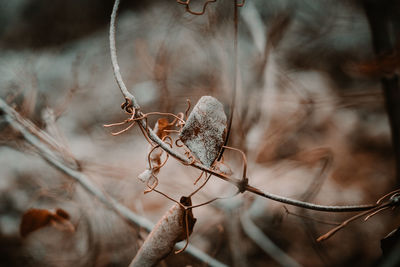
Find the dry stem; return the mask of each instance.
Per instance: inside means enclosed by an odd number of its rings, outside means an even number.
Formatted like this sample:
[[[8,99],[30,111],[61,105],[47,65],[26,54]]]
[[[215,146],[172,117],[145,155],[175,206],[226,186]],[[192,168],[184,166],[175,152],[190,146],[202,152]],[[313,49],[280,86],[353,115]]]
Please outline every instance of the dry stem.
[[[186,6],[186,11],[191,14],[196,15],[203,15],[205,13],[206,9],[206,8],[209,3],[216,2],[216,0],[207,0],[204,4],[202,8],[202,11],[198,12],[192,10],[189,5],[190,5],[190,0],[183,1],[181,0],[177,0],[177,3],[181,4]]]

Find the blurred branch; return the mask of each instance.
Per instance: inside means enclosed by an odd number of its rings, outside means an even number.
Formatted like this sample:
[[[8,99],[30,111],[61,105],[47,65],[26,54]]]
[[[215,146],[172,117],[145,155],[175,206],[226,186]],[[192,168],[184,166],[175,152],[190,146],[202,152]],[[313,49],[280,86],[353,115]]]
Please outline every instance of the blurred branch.
[[[119,4],[119,0],[116,0],[113,9],[111,16],[110,25],[110,32],[109,36],[110,46],[110,51],[113,70],[114,75],[118,85],[121,91],[125,98],[131,100],[132,104],[136,109],[140,109],[140,108],[134,96],[128,91],[126,86],[122,79],[119,66],[118,64],[116,52],[115,31],[116,27],[115,26],[116,17]]]
[[[243,236],[240,228],[239,211],[237,208],[230,208],[226,206],[224,209],[226,230],[228,238],[228,245],[230,250],[231,258],[232,256],[233,267],[241,267],[248,266],[248,264],[242,240]]]
[[[248,191],[263,197],[283,203],[303,208],[320,211],[331,212],[343,212],[362,211],[371,209],[377,206],[376,204],[364,205],[342,206],[334,206],[320,205],[296,200],[264,192],[248,184],[247,183],[247,178],[244,184],[242,179],[233,178],[217,172],[196,161],[191,160],[180,153],[175,151],[166,143],[161,140],[147,124],[144,114],[140,111],[140,107],[135,98],[126,88],[121,76],[116,53],[115,37],[116,17],[119,4],[119,0],[116,0],[112,12],[110,26],[110,50],[114,73],[118,85],[126,101],[122,106],[128,114],[134,114],[134,118],[138,120],[139,125],[145,134],[155,143],[170,155],[186,165],[189,165],[213,175],[234,185],[243,193],[244,191]]]
[[[233,66],[234,64],[233,73],[233,85],[232,92],[231,101],[229,109],[229,115],[226,134],[224,142],[224,146],[221,149],[218,156],[217,161],[220,161],[223,155],[226,146],[227,146],[231,132],[232,128],[233,117],[235,109],[235,105],[236,101],[238,79],[239,75],[238,56],[238,25],[239,21],[238,16],[239,11],[238,8],[238,0],[233,0],[234,15],[233,18],[234,31],[233,48]]]
[[[256,244],[267,254],[278,263],[282,266],[289,266],[294,267],[300,266],[299,264],[283,251],[268,238],[255,224],[251,219],[248,212],[244,212],[240,217],[241,224],[243,230],[250,239]]]
[[[30,122],[23,118],[13,109],[9,106],[0,98],[0,108],[4,113],[7,122],[16,130],[22,134],[23,138],[35,148],[40,156],[49,163],[81,184],[86,190],[97,198],[107,206],[116,211],[131,223],[138,226],[148,229],[152,223],[148,220],[136,215],[127,208],[119,203],[111,197],[107,196],[91,182],[89,178],[83,173],[68,166],[63,158],[57,155],[35,135],[30,132],[27,128],[27,123],[23,122]]]
[[[399,37],[399,32],[394,31],[393,22],[393,14],[391,1],[384,1],[364,0],[363,2],[365,11],[369,24],[371,32],[371,36],[373,47],[377,56],[389,55],[389,54],[394,53],[395,43]],[[400,185],[400,102],[400,92],[399,77],[394,68],[381,77],[381,85],[383,90],[387,112],[390,124],[393,147],[395,156],[397,185]]]
[[[0,115],[4,116],[6,121],[16,130],[21,133],[24,139],[36,149],[41,157],[50,164],[79,183],[83,188],[102,202],[106,206],[114,211],[130,224],[141,227],[149,231],[153,230],[154,225],[151,221],[143,217],[139,216],[113,198],[107,195],[94,184],[85,174],[78,170],[69,167],[67,162],[61,157],[57,155],[42,141],[33,133],[31,128],[33,123],[25,119],[0,98]],[[186,249],[186,252],[199,260],[212,266],[226,266],[193,246],[189,245]],[[176,246],[179,250],[184,246],[181,244],[177,244]]]
[[[320,219],[314,217],[306,216],[308,215],[299,214],[292,212],[285,206],[283,206],[284,209],[287,215],[290,215],[301,218],[302,220],[306,220],[315,222],[319,223],[333,226],[337,226],[341,224],[340,223],[328,221]]]

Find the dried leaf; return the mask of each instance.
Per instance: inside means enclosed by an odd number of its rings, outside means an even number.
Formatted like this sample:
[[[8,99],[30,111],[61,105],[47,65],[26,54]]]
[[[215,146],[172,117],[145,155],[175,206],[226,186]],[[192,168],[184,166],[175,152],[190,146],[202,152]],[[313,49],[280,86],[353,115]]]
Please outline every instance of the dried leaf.
[[[180,138],[185,145],[189,148],[193,155],[201,161],[206,166],[210,167],[218,156],[219,153],[224,143],[227,125],[227,119],[222,105],[216,98],[209,96],[203,96],[196,104],[186,122],[180,134]]]
[[[186,239],[186,212],[188,217],[189,231],[189,235],[192,232],[196,219],[194,218],[191,210],[185,211],[180,205],[176,204],[169,209],[153,229],[129,266],[134,267],[138,266],[142,267],[155,265],[169,254],[173,249],[176,243]],[[191,205],[191,202],[190,198],[182,197],[180,202],[185,205]]]
[[[75,228],[69,220],[69,214],[65,211],[61,209],[57,209],[55,214],[49,211],[44,209],[30,209],[24,213],[20,226],[20,235],[24,238],[28,236],[31,233],[41,228],[49,226],[53,226],[62,231],[69,231],[74,232]]]
[[[169,130],[172,128],[170,124],[169,123],[168,119],[164,118],[159,118],[161,119],[158,119],[156,124],[154,128],[154,131],[160,139],[162,139],[166,136],[169,135],[167,134],[169,133],[164,130]]]
[[[162,157],[164,151],[160,148],[157,148],[153,150],[153,146],[149,146],[149,154],[151,151],[150,158],[150,165],[148,161],[147,162],[147,166],[145,171],[138,175],[138,179],[143,182],[146,183],[153,177],[157,175],[159,172],[159,167],[161,164],[161,155]],[[169,134],[169,133],[165,131],[171,128],[171,125],[169,123],[168,119],[164,118],[159,118],[153,130],[160,139],[162,139]]]

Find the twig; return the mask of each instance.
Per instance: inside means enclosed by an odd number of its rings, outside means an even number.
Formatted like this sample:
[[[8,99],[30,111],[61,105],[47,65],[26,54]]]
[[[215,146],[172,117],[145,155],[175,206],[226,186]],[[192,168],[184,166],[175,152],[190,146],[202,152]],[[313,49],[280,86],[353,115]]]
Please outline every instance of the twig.
[[[387,203],[387,204],[377,207],[373,208],[373,209],[362,212],[346,220],[339,225],[317,239],[318,242],[323,241],[327,239],[333,235],[338,231],[346,226],[347,226],[347,224],[359,218],[372,212],[373,214],[377,211],[381,211],[381,210],[391,206],[392,205],[391,203]]]
[[[189,195],[188,197],[191,197],[203,188],[207,183],[211,177],[211,174],[210,175],[209,173],[208,178],[206,174],[206,179],[201,186],[200,186]],[[196,179],[195,183],[196,185],[197,181],[199,181],[202,176],[203,176],[204,172],[201,172],[200,176]]]
[[[283,203],[303,208],[320,211],[331,212],[347,212],[368,210],[376,207],[376,204],[366,205],[342,206],[333,206],[319,205],[300,201],[264,192],[248,184],[244,186],[245,191],[248,191],[263,197]],[[147,127],[147,124],[145,120],[139,120],[138,122],[142,129],[147,129],[147,133],[148,137],[165,151],[173,157],[177,159],[181,162],[211,174],[234,185],[240,189],[243,185],[240,179],[230,177],[212,170],[211,169],[196,161],[191,160],[170,148],[168,144],[164,143],[154,132],[154,131]],[[139,111],[140,107],[132,94],[128,92],[120,74],[115,45],[115,23],[119,0],[116,0],[114,6],[111,18],[110,29],[110,50],[114,73],[116,79],[120,89],[128,104],[123,106],[126,108],[130,105],[135,109],[134,113],[137,118],[144,115]]]
[[[126,86],[123,81],[117,59],[116,51],[115,32],[116,27],[115,26],[116,17],[119,4],[119,0],[116,0],[114,4],[113,10],[111,15],[110,26],[110,34],[109,38],[110,44],[111,59],[113,68],[113,72],[115,76],[115,78],[120,89],[125,98],[130,99],[132,102],[133,107],[136,109],[140,109],[140,108],[134,96],[128,91]]]
[[[312,210],[327,212],[350,212],[370,210],[376,207],[378,205],[376,204],[362,205],[340,206],[320,205],[307,202],[300,201],[289,198],[284,197],[269,193],[266,193],[252,186],[248,185],[244,188],[248,191],[263,197],[283,203],[295,206]]]
[[[190,6],[190,0],[183,1],[181,0],[177,0],[177,3],[181,4],[186,6],[186,11],[190,13],[190,14],[197,15],[203,15],[205,13],[206,9],[206,8],[209,3],[216,2],[216,0],[207,0],[204,4],[202,10],[203,11],[198,12],[191,10]]]
[[[378,200],[376,203],[378,204],[382,203],[383,200],[388,197],[394,195],[392,194],[399,193],[400,191],[400,189],[398,189],[393,191],[392,191],[386,194],[379,199]]]
[[[242,180],[246,179],[247,177],[247,161],[245,153],[241,150],[233,147],[223,146],[223,147],[228,149],[233,150],[240,153],[242,157],[243,161],[243,165]]]
[[[300,199],[304,201],[310,201],[315,198],[315,197],[319,192],[327,177],[328,177],[327,173],[331,167],[333,160],[333,156],[332,151],[328,148],[315,148],[299,155],[299,157],[307,157],[306,155],[310,153],[316,154],[318,158],[317,163],[321,162],[321,166],[316,177],[312,181],[311,183],[302,195]],[[313,159],[311,159],[311,164],[315,164]],[[306,163],[310,161],[306,159]],[[322,152],[322,156],[318,156],[321,154]]]
[[[94,184],[91,181],[84,173],[69,167],[63,162],[63,159],[57,156],[36,136],[26,129],[27,123],[23,124],[21,121],[30,122],[20,116],[19,114],[0,98],[0,114],[4,113],[3,115],[5,119],[13,128],[21,133],[25,140],[38,150],[39,154],[43,159],[63,173],[67,175],[79,183],[82,187],[108,207],[114,211],[130,224],[138,226],[150,231],[153,229],[154,225],[151,221],[134,213],[125,206],[121,204],[113,198],[107,195]],[[186,252],[199,260],[212,266],[220,267],[225,265],[206,254],[195,247],[191,245],[187,245]],[[184,246],[178,243],[175,248],[180,249]]]
[[[239,70],[238,65],[238,11],[238,5],[237,0],[233,0],[234,6],[234,12],[233,21],[234,29],[233,52],[233,62],[234,66],[233,75],[233,83],[232,96],[230,106],[229,116],[228,120],[227,131],[226,136],[224,141],[224,145],[221,149],[218,157],[217,160],[218,162],[222,158],[224,151],[224,150],[228,143],[231,131],[236,100],[237,91],[238,75],[239,75],[238,70]],[[244,1],[243,1],[241,6],[245,5],[244,4]]]
[[[341,224],[340,223],[327,221],[319,219],[318,219],[304,215],[295,213],[288,210],[289,209],[285,206],[283,206],[284,209],[287,215],[291,215],[304,219],[315,222],[319,223],[333,226],[337,226]]]

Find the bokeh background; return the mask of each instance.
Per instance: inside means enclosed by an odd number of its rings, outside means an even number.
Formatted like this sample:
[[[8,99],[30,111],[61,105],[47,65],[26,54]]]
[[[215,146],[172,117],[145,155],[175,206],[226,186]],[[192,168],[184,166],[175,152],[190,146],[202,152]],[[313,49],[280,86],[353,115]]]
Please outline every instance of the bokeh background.
[[[327,205],[347,205],[373,203],[381,196],[396,188],[395,161],[380,80],[381,72],[371,64],[375,58],[370,29],[362,1],[339,0],[273,1],[248,0],[239,12],[238,89],[229,145],[243,150],[247,154],[249,183],[266,192]],[[156,222],[173,203],[155,192],[144,194],[145,185],[136,178],[146,167],[148,145],[138,127],[114,138],[104,124],[122,121],[128,117],[119,107],[123,100],[113,76],[109,52],[108,29],[113,2],[104,0],[38,1],[14,0],[0,2],[0,94],[22,114],[63,144],[80,164],[81,170],[104,191],[140,215]],[[66,176],[42,160],[20,136],[10,130],[4,119],[0,120],[0,266],[128,266],[147,233],[138,227],[132,227]],[[228,114],[233,91],[234,70],[233,29],[233,10],[231,1],[222,0],[209,4],[204,15],[195,17],[174,1],[133,1],[122,1],[118,19],[117,48],[122,75],[129,89],[137,98],[144,112],[159,111],[176,113],[185,111],[187,98],[194,105],[202,95],[212,95],[224,103]],[[361,219],[349,225],[325,242],[317,243],[316,239],[334,227],[329,223],[342,221],[353,215],[307,211],[245,193],[198,208],[193,211],[197,221],[189,242],[229,266],[281,266],[274,249],[278,248],[288,257],[302,266],[375,266],[382,262],[381,240],[399,224],[397,211],[386,211],[365,222]],[[73,234],[50,226],[41,228],[22,239],[19,232],[22,214],[32,208],[54,210],[60,207],[68,212],[76,229]],[[183,165],[171,158],[159,174],[159,189],[176,199],[193,191],[200,171]],[[213,177],[205,188],[193,198],[195,204],[219,196],[229,196],[235,191],[232,186]],[[184,253],[170,256],[159,266],[205,266],[190,255]],[[223,160],[234,172],[235,177],[241,176],[242,160],[236,152],[226,151]],[[383,1],[392,20],[394,29],[398,29],[400,9],[396,1]],[[271,242],[262,248],[254,240],[256,234]],[[200,10],[204,1],[194,1],[191,5],[194,10]],[[158,117],[148,119],[152,126]],[[45,120],[54,113],[54,121]]]

